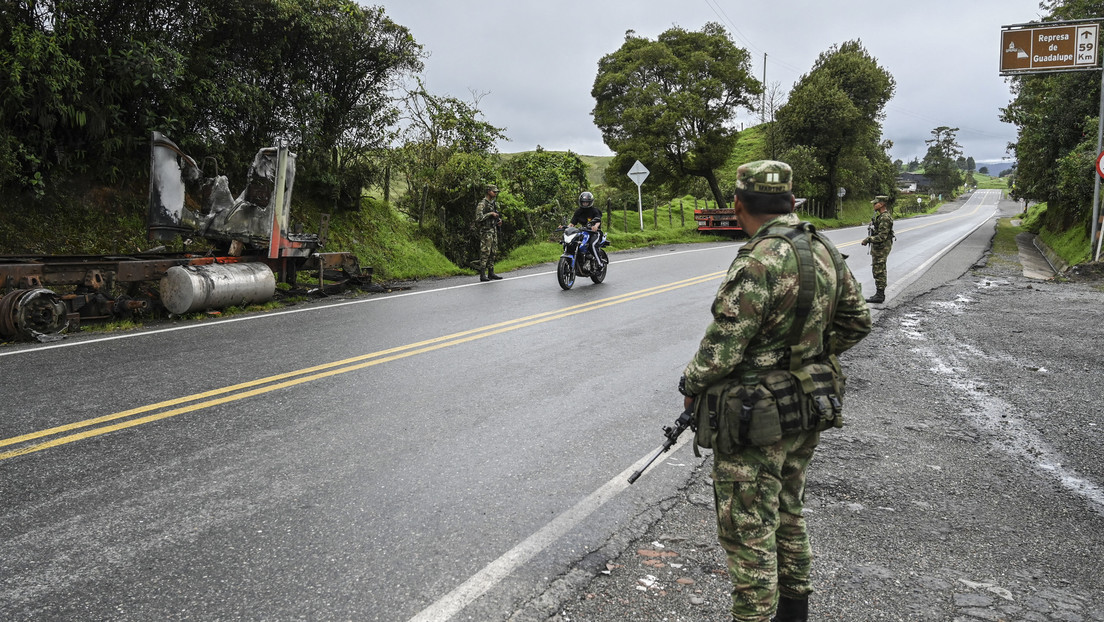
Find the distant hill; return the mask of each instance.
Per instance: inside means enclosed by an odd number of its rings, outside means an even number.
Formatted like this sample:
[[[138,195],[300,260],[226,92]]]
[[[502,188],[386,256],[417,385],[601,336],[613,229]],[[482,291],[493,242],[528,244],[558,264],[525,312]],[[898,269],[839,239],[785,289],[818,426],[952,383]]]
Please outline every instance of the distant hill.
[[[976,161],[976,170],[979,170],[983,167],[987,167],[990,176],[994,177],[998,177],[1002,172],[1015,166],[1017,162],[1005,160],[1001,160],[999,161]]]
[[[576,154],[582,162],[588,166],[587,171],[588,182],[592,188],[604,183],[604,172],[609,163],[613,158],[613,156],[592,156]],[[508,160],[521,154],[530,152],[515,152],[513,153],[500,153],[499,155],[503,161]],[[567,153],[563,151],[550,150],[551,152],[562,153]]]
[[[580,155],[579,157],[584,163],[588,165],[587,175],[589,183],[592,188],[604,183],[604,176],[605,170],[614,156],[596,156]]]

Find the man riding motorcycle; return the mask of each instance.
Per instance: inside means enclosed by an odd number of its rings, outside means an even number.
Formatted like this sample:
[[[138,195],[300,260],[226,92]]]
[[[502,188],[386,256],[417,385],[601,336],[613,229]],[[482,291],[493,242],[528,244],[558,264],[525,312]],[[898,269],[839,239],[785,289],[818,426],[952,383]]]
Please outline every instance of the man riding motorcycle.
[[[601,211],[593,205],[594,199],[592,192],[587,191],[581,193],[578,200],[579,206],[570,219],[570,225],[585,228],[594,233],[589,238],[588,248],[600,266],[604,264],[597,252],[597,245],[604,236],[600,233],[601,217]]]

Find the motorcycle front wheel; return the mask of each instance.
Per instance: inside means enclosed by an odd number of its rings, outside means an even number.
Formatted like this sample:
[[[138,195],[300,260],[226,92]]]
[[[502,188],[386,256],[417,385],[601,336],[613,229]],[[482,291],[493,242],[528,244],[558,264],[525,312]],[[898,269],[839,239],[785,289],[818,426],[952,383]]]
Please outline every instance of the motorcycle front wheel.
[[[602,261],[601,268],[591,274],[592,281],[596,284],[602,283],[606,276],[608,265],[608,258],[604,250],[599,249],[598,253]]]
[[[570,260],[565,257],[561,257],[557,269],[557,279],[562,289],[567,290],[571,289],[575,281],[575,272]]]

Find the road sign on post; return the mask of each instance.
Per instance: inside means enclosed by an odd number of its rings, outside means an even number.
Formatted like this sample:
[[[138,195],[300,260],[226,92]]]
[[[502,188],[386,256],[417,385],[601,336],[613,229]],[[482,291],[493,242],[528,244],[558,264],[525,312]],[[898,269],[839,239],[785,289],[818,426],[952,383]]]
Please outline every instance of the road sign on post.
[[[1074,23],[1059,26],[1010,28],[1002,31],[1000,69],[1002,75],[1060,70],[1089,70],[1099,68],[1098,42],[1100,23]]]
[[[1000,74],[1005,76],[1038,73],[1101,70],[1099,48],[1100,18],[1048,24],[1044,27],[1037,24],[1022,24],[1003,27],[1001,41]],[[1092,230],[1090,236],[1090,256],[1092,256],[1092,241],[1099,233],[1101,175],[1094,179]],[[1101,91],[1097,151],[1104,151],[1104,70],[1101,74]],[[1101,245],[1098,241],[1095,259],[1100,260]]]
[[[627,174],[634,182],[638,187],[638,211],[640,218],[640,230],[644,231],[642,213],[642,200],[641,187],[650,172],[638,159]]]

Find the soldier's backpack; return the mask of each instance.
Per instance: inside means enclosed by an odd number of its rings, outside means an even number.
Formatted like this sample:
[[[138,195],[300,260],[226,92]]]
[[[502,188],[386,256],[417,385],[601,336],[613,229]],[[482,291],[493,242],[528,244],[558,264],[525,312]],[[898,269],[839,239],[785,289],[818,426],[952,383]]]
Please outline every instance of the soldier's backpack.
[[[786,339],[790,352],[789,368],[757,372],[751,379],[743,376],[713,385],[697,397],[695,405],[696,436],[695,454],[698,447],[710,448],[722,453],[734,453],[741,445],[765,446],[779,441],[783,435],[799,430],[822,430],[843,425],[842,412],[845,379],[833,347],[833,322],[842,286],[848,275],[846,264],[836,248],[817,233],[811,223],[801,222],[795,227],[774,227],[739,251],[741,255],[750,254],[755,245],[770,237],[784,239],[792,245],[798,262],[799,284],[794,321]],[[826,356],[821,360],[806,362],[798,343],[811,310],[816,286],[816,276],[811,241],[815,236],[829,251],[838,278],[823,337]]]

